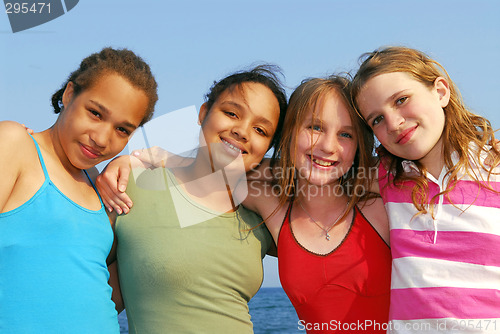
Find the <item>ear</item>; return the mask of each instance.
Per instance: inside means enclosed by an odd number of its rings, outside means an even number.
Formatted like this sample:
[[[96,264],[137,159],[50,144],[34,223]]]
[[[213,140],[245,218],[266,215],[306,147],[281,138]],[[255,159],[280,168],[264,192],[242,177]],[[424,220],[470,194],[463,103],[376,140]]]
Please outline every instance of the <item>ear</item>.
[[[62,97],[62,102],[65,107],[69,105],[69,104],[73,98],[74,94],[74,83],[70,81],[69,81],[66,87]]]
[[[448,105],[450,98],[450,90],[448,81],[445,78],[441,77],[437,77],[434,83],[434,88],[438,94],[442,109]]]
[[[198,119],[198,125],[201,125],[203,122],[208,113],[209,110],[208,109],[206,101],[205,104],[204,102],[200,108]]]

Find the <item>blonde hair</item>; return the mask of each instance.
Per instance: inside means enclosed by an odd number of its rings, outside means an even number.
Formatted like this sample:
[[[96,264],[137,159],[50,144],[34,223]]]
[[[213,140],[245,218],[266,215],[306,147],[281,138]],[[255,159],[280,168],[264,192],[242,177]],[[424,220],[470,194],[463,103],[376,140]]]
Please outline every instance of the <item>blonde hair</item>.
[[[349,93],[349,80],[342,76],[331,76],[326,78],[316,78],[304,80],[291,95],[287,113],[285,118],[281,140],[277,150],[277,157],[271,161],[271,167],[281,172],[281,177],[274,180],[281,190],[279,194],[279,208],[283,207],[286,202],[295,198],[297,194],[297,172],[294,165],[292,148],[297,146],[296,143],[301,124],[313,112],[313,119],[319,117],[316,113],[316,105],[327,93],[335,92],[349,110],[357,145],[357,149],[352,167],[341,179],[341,186],[349,198],[348,208],[344,216],[357,204],[360,199],[373,197],[374,194],[369,192],[370,186],[370,178],[367,172],[374,166],[372,153],[374,145],[373,136],[365,136],[368,127],[358,118],[350,103]],[[360,186],[364,187],[361,194],[349,190]]]
[[[442,136],[444,163],[448,170],[449,181],[445,190],[429,199],[428,194],[429,187],[427,180],[424,176],[426,171],[425,167],[417,161],[414,161],[419,169],[421,175],[415,176],[405,175],[401,162],[405,159],[393,155],[381,146],[381,154],[389,158],[390,166],[390,171],[395,171],[393,184],[400,183],[406,180],[414,180],[416,184],[412,191],[412,201],[418,211],[418,215],[430,211],[433,215],[433,205],[441,194],[447,195],[455,187],[458,173],[462,168],[481,188],[493,189],[481,183],[479,176],[475,174],[469,158],[470,156],[469,145],[474,142],[479,148],[473,157],[483,170],[488,171],[488,181],[493,168],[487,168],[481,160],[480,155],[486,144],[495,142],[494,132],[490,123],[487,119],[471,112],[464,104],[459,91],[442,65],[425,54],[417,50],[405,47],[387,47],[362,55],[360,59],[362,63],[351,84],[351,92],[352,102],[358,114],[362,118],[356,103],[356,99],[364,84],[370,79],[381,74],[396,72],[403,72],[408,74],[416,80],[431,88],[438,77],[443,77],[448,81],[450,92],[450,99],[448,105],[443,108],[445,116],[445,123]],[[493,167],[499,163],[500,157],[497,149],[493,146],[494,158]],[[453,152],[457,153],[459,158],[458,163],[454,164],[451,157]]]

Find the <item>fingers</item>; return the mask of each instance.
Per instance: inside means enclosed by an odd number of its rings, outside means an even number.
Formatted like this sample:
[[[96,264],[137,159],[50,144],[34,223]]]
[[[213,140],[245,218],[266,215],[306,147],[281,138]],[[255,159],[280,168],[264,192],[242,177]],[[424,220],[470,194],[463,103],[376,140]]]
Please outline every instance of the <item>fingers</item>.
[[[35,132],[33,131],[35,130],[31,129],[24,124],[21,124],[26,130],[29,134],[33,134]]]
[[[123,163],[124,159],[114,161],[110,162],[101,174],[96,178],[96,185],[104,204],[109,212],[115,211],[119,214],[128,213],[133,204],[129,196],[125,192],[128,181],[128,175],[130,171],[129,163]]]
[[[140,161],[142,167],[146,168],[157,167],[164,167],[167,156],[167,151],[157,146],[153,146],[153,147],[145,149],[134,150],[131,154],[132,158],[132,166],[137,166],[138,164],[134,162],[134,158],[138,160],[136,161]]]
[[[498,153],[500,150],[500,142],[498,139],[494,139],[496,140],[492,143],[489,143],[493,146],[488,153],[488,155],[484,162],[485,165],[489,167],[498,167],[496,166],[495,165],[495,159],[497,154],[495,151],[495,149]]]
[[[109,175],[104,174],[99,176],[97,181],[98,185],[98,189],[101,195],[104,204],[109,212],[111,212],[114,210],[119,214],[128,213],[133,204],[131,200],[128,195],[124,192],[120,192],[117,188],[117,182],[115,177],[114,179]]]
[[[495,166],[494,166],[495,154],[494,152],[490,151],[488,154],[488,155],[484,162],[485,166],[491,167],[497,167]]]
[[[129,179],[130,171],[131,171],[129,166],[122,166],[121,168],[120,166],[118,177],[118,191],[122,193],[123,193],[127,190],[126,189]]]

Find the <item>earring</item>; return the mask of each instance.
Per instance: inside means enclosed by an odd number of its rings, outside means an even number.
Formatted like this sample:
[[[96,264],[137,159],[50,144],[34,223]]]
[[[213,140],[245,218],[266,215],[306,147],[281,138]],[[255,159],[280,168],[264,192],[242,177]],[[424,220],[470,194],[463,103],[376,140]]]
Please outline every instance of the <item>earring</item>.
[[[64,110],[64,105],[62,101],[59,101],[58,104],[59,108],[59,112],[63,112]]]

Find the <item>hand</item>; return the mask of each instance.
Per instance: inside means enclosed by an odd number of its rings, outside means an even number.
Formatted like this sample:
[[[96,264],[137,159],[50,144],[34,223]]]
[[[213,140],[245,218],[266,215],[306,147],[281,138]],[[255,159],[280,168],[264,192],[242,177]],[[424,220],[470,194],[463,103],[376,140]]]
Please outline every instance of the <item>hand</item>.
[[[21,124],[26,130],[28,133],[32,135],[34,132],[34,131],[35,130],[31,129],[24,124]]]
[[[131,155],[137,158],[143,163],[145,168],[149,168],[166,167],[166,163],[170,154],[170,153],[163,149],[157,146],[153,146],[153,147],[145,149],[138,150],[134,150]]]
[[[104,204],[109,212],[115,211],[119,214],[123,213],[127,214],[134,203],[125,192],[128,182],[129,176],[131,169],[131,160],[138,160],[132,156],[120,156],[111,161],[96,179],[96,186],[100,194]]]
[[[491,167],[497,167],[500,163],[500,159],[496,162],[496,166],[495,163],[495,158],[497,158],[498,154],[499,151],[500,153],[500,140],[496,139],[495,140],[493,147],[494,146],[488,153],[488,155],[484,162],[485,165]]]

